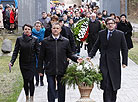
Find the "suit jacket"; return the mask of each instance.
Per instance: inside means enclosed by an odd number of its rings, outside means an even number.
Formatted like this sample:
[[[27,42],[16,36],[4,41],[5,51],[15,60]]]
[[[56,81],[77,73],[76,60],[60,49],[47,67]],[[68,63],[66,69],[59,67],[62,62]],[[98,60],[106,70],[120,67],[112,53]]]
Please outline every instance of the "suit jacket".
[[[93,57],[99,48],[100,48],[100,54],[101,52],[100,61],[100,70],[102,74],[103,78],[102,82],[101,83],[101,88],[104,89],[105,89],[105,82],[106,84],[105,80],[107,76],[108,71],[109,72],[109,76],[110,76],[114,91],[115,90],[116,90],[120,88],[121,82],[121,67],[120,54],[120,50],[122,54],[122,64],[123,64],[127,65],[128,55],[128,50],[124,34],[122,34],[124,33],[118,30],[114,30],[112,34],[112,35],[108,41],[107,38],[107,32],[108,30],[106,29],[104,30],[103,30],[99,32],[99,36],[95,44],[94,45],[94,46],[89,54],[89,57]]]

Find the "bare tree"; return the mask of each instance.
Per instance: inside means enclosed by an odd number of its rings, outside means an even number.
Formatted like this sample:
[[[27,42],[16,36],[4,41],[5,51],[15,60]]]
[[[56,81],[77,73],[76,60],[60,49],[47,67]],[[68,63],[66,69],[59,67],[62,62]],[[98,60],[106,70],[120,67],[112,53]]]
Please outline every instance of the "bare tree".
[[[126,0],[120,0],[120,12],[121,14],[125,14],[125,6]]]

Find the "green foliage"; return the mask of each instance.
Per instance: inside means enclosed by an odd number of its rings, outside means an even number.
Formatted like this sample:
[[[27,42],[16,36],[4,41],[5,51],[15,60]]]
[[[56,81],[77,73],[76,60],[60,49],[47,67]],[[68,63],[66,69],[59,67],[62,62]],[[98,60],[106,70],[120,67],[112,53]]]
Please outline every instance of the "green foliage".
[[[86,61],[84,61],[80,64],[73,63],[70,65],[69,66],[63,78],[62,77],[62,82],[66,84],[70,87],[73,86],[75,89],[75,85],[78,85],[91,86],[95,83],[99,84],[102,79],[102,75],[99,71],[97,67],[93,66],[90,62]]]

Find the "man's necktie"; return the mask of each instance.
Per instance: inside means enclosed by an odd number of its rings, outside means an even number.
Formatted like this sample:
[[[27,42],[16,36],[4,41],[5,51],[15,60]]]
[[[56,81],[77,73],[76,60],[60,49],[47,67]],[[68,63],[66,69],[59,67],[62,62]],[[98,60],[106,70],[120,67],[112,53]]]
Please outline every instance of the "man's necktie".
[[[107,40],[109,40],[112,35],[112,31],[111,33],[110,31],[107,37]]]

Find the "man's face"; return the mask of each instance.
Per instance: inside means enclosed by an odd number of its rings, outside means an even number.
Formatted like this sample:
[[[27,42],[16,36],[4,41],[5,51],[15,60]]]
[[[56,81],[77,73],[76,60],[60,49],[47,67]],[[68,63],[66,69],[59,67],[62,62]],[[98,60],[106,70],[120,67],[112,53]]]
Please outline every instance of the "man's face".
[[[107,28],[112,31],[113,30],[114,30],[116,25],[114,21],[113,20],[109,20],[106,25]]]
[[[76,12],[76,17],[80,17],[80,13],[78,12]]]
[[[91,16],[92,20],[96,20],[96,16],[94,15]]]
[[[52,19],[51,22],[51,24],[58,22],[56,19]]]
[[[46,12],[45,14],[44,12],[42,15],[42,18],[46,18],[47,16]]]
[[[64,21],[68,20],[67,19],[67,15],[64,15],[63,18]]]
[[[58,36],[60,34],[61,30],[61,26],[59,25],[53,25],[52,28],[52,33],[54,36]]]
[[[102,18],[102,17],[101,13],[99,16],[98,14],[98,18]]]

